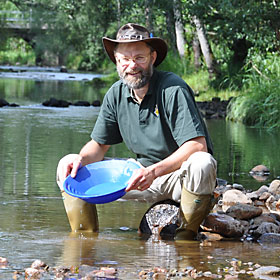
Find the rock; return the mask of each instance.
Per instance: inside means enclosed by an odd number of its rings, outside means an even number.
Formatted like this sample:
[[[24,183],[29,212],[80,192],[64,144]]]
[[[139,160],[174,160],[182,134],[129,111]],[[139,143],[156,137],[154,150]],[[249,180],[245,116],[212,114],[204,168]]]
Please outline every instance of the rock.
[[[263,266],[253,271],[253,274],[255,278],[266,279],[279,279],[278,277],[280,274],[280,268],[275,266]],[[263,278],[263,276],[272,276],[269,278]]]
[[[239,190],[232,189],[234,190],[229,190],[224,193],[223,196],[223,204],[222,208],[224,212],[231,206],[235,205],[236,203],[247,204],[251,204],[252,202],[252,200],[248,198],[247,197],[246,195]]]
[[[96,100],[92,102],[92,106],[97,107],[101,106],[101,102],[98,100]]]
[[[243,185],[234,183],[232,186],[234,189],[242,191],[245,191],[245,187],[244,189]]]
[[[70,103],[67,101],[62,100],[58,100],[54,98],[50,98],[49,100],[43,102],[42,104],[43,106],[54,107],[69,107]]]
[[[279,233],[280,228],[279,227],[279,226],[273,223],[266,222],[262,222],[264,223],[261,223],[259,227],[254,231],[254,236],[258,238],[260,236],[267,233]]]
[[[6,100],[2,99],[0,99],[0,107],[8,106],[9,104]]]
[[[266,181],[270,173],[270,171],[266,166],[262,165],[258,165],[254,167],[249,173],[253,178],[260,182]]]
[[[89,107],[90,105],[91,104],[87,101],[78,101],[73,104],[75,106],[80,106]]]
[[[273,180],[270,185],[268,189],[269,192],[275,195],[280,194],[280,180]]]
[[[39,260],[35,260],[31,265],[31,268],[38,269],[42,269],[43,267],[43,269],[47,266],[43,261]]]
[[[248,199],[253,201],[258,199],[259,198],[259,194],[256,192],[249,192],[251,193],[246,193],[246,196]]]
[[[226,214],[234,218],[241,220],[248,220],[261,215],[262,214],[262,210],[261,208],[250,205],[238,203],[237,204],[227,209]]]
[[[25,269],[25,278],[28,279],[38,279],[40,276],[40,271],[34,268],[30,268],[32,267]]]
[[[234,237],[234,238],[242,236],[244,232],[244,228],[242,224],[237,220],[225,214],[222,214],[212,213],[207,216],[202,225],[203,230],[209,231],[210,232],[217,233],[225,237]]]
[[[277,225],[279,225],[279,223],[274,216],[269,213],[264,213],[266,214],[263,214],[255,218],[251,221],[252,226],[256,228],[261,224],[265,222],[269,223],[273,223]]]
[[[258,165],[251,169],[251,171],[249,173],[252,175],[262,175],[267,174],[267,176],[270,172],[270,170],[264,165]]]
[[[4,267],[8,265],[8,261],[7,258],[1,257],[0,258],[0,267]]]
[[[258,199],[261,200],[265,201],[269,198],[271,194],[270,193],[266,191],[267,192],[264,192],[260,195]]]
[[[158,202],[152,205],[147,211],[144,215],[140,223],[139,229],[139,233],[143,235],[148,235],[148,236],[152,235],[156,238],[162,237],[167,239],[174,238],[176,230],[179,224],[179,204],[171,200],[166,200],[164,201]]]
[[[262,235],[261,235],[257,241],[262,244],[263,243],[271,243],[280,244],[280,234],[278,233],[266,233]]]
[[[66,67],[67,66],[61,66],[60,71],[62,73],[67,73],[68,71]]]

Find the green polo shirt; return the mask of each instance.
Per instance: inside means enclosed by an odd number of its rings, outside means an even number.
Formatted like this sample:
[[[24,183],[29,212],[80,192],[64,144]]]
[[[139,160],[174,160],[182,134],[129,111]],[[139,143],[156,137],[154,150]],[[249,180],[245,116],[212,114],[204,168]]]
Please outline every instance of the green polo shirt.
[[[131,95],[129,89],[121,80],[115,83],[105,95],[99,115],[91,135],[92,139],[101,144],[112,145],[124,141],[130,151],[136,154],[138,160],[143,166],[148,166],[166,158],[187,141],[196,137],[202,136],[206,137],[209,152],[212,153],[212,144],[203,120],[196,105],[192,91],[188,85],[179,77],[173,73],[154,70],[154,73],[151,79],[148,91],[140,105],[137,103]]]

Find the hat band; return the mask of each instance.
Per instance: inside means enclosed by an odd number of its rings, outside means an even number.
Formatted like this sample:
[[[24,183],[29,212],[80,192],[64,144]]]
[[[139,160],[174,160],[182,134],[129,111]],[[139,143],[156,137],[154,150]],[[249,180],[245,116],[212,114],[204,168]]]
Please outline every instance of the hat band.
[[[127,34],[125,35],[121,35],[119,38],[119,40],[142,40],[146,38],[147,37],[145,37],[142,35],[135,35],[131,34]]]

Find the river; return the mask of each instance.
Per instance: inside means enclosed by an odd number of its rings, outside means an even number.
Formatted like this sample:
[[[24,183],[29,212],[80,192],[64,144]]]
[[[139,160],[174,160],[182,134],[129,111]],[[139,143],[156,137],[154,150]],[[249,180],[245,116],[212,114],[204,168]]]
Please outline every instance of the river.
[[[101,98],[100,91],[87,82],[92,76],[87,78],[55,79],[55,70],[53,70],[51,79],[8,77],[4,73],[0,75],[0,98],[19,104],[19,107],[8,107],[0,108],[0,217],[0,256],[8,259],[8,265],[0,268],[0,279],[11,279],[15,270],[22,271],[36,259],[41,259],[50,266],[90,264],[96,266],[115,266],[118,270],[119,279],[137,279],[140,270],[157,266],[173,269],[193,266],[202,271],[217,271],[218,267],[227,267],[233,259],[265,265],[277,265],[279,261],[280,246],[268,247],[258,244],[236,242],[214,242],[210,244],[190,243],[177,243],[170,241],[141,240],[136,232],[143,214],[150,205],[129,201],[119,201],[98,206],[100,229],[99,233],[88,238],[79,238],[70,234],[70,230],[59,191],[56,185],[55,178],[56,165],[61,157],[66,154],[79,152],[80,148],[90,139],[90,133],[99,112],[99,107],[83,107],[53,108],[41,106],[42,102],[52,97],[73,102],[80,100],[91,102]],[[207,124],[214,144],[215,156],[218,161],[218,177],[232,183],[242,184],[249,189],[257,189],[263,184],[268,184],[274,179],[280,176],[280,156],[279,143],[280,131],[269,132],[222,120],[208,120]],[[257,181],[249,175],[250,168],[263,163],[272,171],[266,181],[262,182]],[[110,148],[109,157],[127,157],[131,155],[123,144]]]

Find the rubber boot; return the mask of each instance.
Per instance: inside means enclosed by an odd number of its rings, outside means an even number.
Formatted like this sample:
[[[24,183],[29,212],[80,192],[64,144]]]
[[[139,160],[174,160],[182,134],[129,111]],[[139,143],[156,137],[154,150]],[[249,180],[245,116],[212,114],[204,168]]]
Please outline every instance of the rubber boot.
[[[193,240],[196,238],[198,230],[201,224],[205,218],[209,213],[214,206],[213,201],[213,195],[211,194],[203,195],[192,193],[188,191],[183,187],[181,196],[180,217],[180,226],[176,231],[175,240]]]
[[[98,216],[95,204],[91,204],[86,202],[83,200],[69,195],[63,191],[62,194],[65,209],[68,217],[69,223],[73,232],[94,232],[98,231]]]

